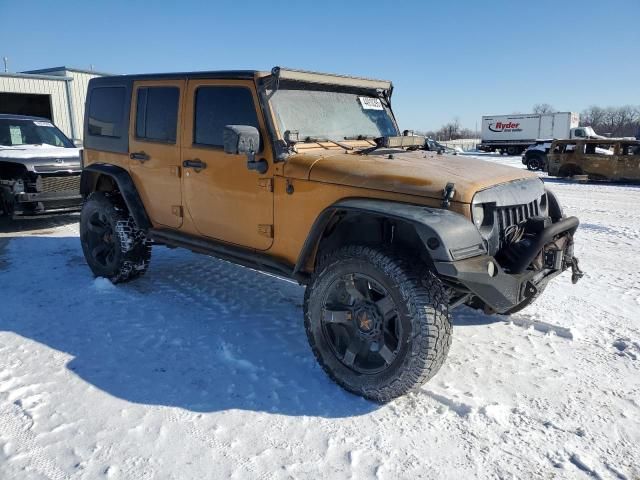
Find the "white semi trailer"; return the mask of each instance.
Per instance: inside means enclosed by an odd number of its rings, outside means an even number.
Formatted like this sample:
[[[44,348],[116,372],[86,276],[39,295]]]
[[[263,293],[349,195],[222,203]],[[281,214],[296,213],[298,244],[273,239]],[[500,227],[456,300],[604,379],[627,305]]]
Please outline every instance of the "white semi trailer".
[[[481,130],[481,143],[477,146],[480,150],[493,152],[497,151],[511,155],[519,155],[530,145],[541,139],[602,138],[597,136],[591,127],[579,127],[579,114],[571,112],[558,112],[547,114],[522,114],[483,116]]]

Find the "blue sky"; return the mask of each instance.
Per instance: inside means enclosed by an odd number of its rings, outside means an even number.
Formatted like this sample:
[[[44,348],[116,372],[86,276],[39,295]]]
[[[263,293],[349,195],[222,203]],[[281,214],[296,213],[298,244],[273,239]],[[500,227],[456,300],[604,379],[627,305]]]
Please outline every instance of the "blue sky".
[[[640,104],[640,0],[578,1],[500,1],[393,2],[332,0],[278,2],[222,1],[141,2],[133,1],[26,1],[0,0],[0,57],[8,56],[10,72],[63,65],[114,73],[124,73],[247,68],[270,69],[273,65],[391,79],[395,86],[393,103],[401,128],[432,129],[458,116],[463,126],[473,128],[483,114],[529,112],[535,103],[549,103],[559,110],[580,111],[591,104],[608,105]]]

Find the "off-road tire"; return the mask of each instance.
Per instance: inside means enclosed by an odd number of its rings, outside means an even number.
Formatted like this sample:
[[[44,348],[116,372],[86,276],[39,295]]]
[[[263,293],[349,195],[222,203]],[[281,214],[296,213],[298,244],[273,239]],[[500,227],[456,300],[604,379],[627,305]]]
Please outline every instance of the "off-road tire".
[[[323,257],[306,290],[304,302],[305,328],[312,351],[319,363],[331,379],[350,392],[380,403],[386,402],[417,389],[436,374],[445,360],[451,344],[452,328],[448,307],[448,294],[441,281],[424,266],[416,266],[416,262],[408,259],[391,250],[373,247],[352,245],[343,247]],[[331,285],[337,278],[354,273],[361,273],[373,279],[385,288],[397,307],[397,319],[406,327],[398,344],[396,358],[382,373],[364,375],[344,365],[337,356],[324,335],[321,323],[324,300]]]
[[[148,268],[151,256],[151,242],[146,239],[144,232],[139,229],[130,215],[122,199],[117,193],[99,192],[94,192],[85,201],[82,208],[80,223],[80,236],[83,253],[88,264],[95,276],[107,278],[114,283],[126,282],[142,276]],[[100,218],[108,228],[104,236],[107,240],[106,244],[112,249],[112,253],[104,262],[99,261],[92,252],[96,247],[96,240],[90,229],[95,227],[89,225],[91,218]]]

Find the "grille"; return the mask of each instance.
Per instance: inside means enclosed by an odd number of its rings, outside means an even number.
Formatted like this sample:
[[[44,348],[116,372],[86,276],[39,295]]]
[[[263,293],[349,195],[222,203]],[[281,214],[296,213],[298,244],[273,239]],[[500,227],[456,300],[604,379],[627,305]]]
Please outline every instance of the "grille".
[[[68,163],[64,165],[38,165],[34,166],[34,170],[39,173],[58,172],[71,171],[75,170],[79,170],[79,165],[73,165]]]
[[[72,175],[70,176],[64,176],[60,177],[50,176],[45,176],[41,177],[41,192],[49,193],[71,191],[79,191],[80,187],[80,175]]]
[[[497,207],[497,213],[499,229],[500,246],[502,247],[504,242],[506,230],[510,227],[521,223],[534,216],[538,216],[540,212],[538,202],[536,199],[535,201],[525,204],[502,207]]]

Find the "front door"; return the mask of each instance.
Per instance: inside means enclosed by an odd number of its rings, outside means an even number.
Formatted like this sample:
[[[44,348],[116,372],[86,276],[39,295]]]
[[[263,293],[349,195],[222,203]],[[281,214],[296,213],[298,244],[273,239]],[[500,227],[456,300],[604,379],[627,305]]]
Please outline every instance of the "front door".
[[[183,137],[183,195],[186,208],[198,233],[225,242],[259,250],[267,250],[273,242],[273,186],[272,182],[273,162],[270,144],[253,82],[245,80],[189,80],[187,86],[187,102],[185,112],[185,127]],[[247,155],[233,155],[225,153],[223,147],[223,131],[225,125],[247,125],[257,127],[261,136],[261,148],[256,157],[268,161],[269,169],[264,175],[247,168]]]
[[[163,80],[161,81],[140,81],[134,82],[129,134],[130,172],[137,189],[141,196],[147,212],[154,225],[176,228],[181,226],[183,213],[181,196],[180,139],[182,106],[186,81],[180,80]]]

